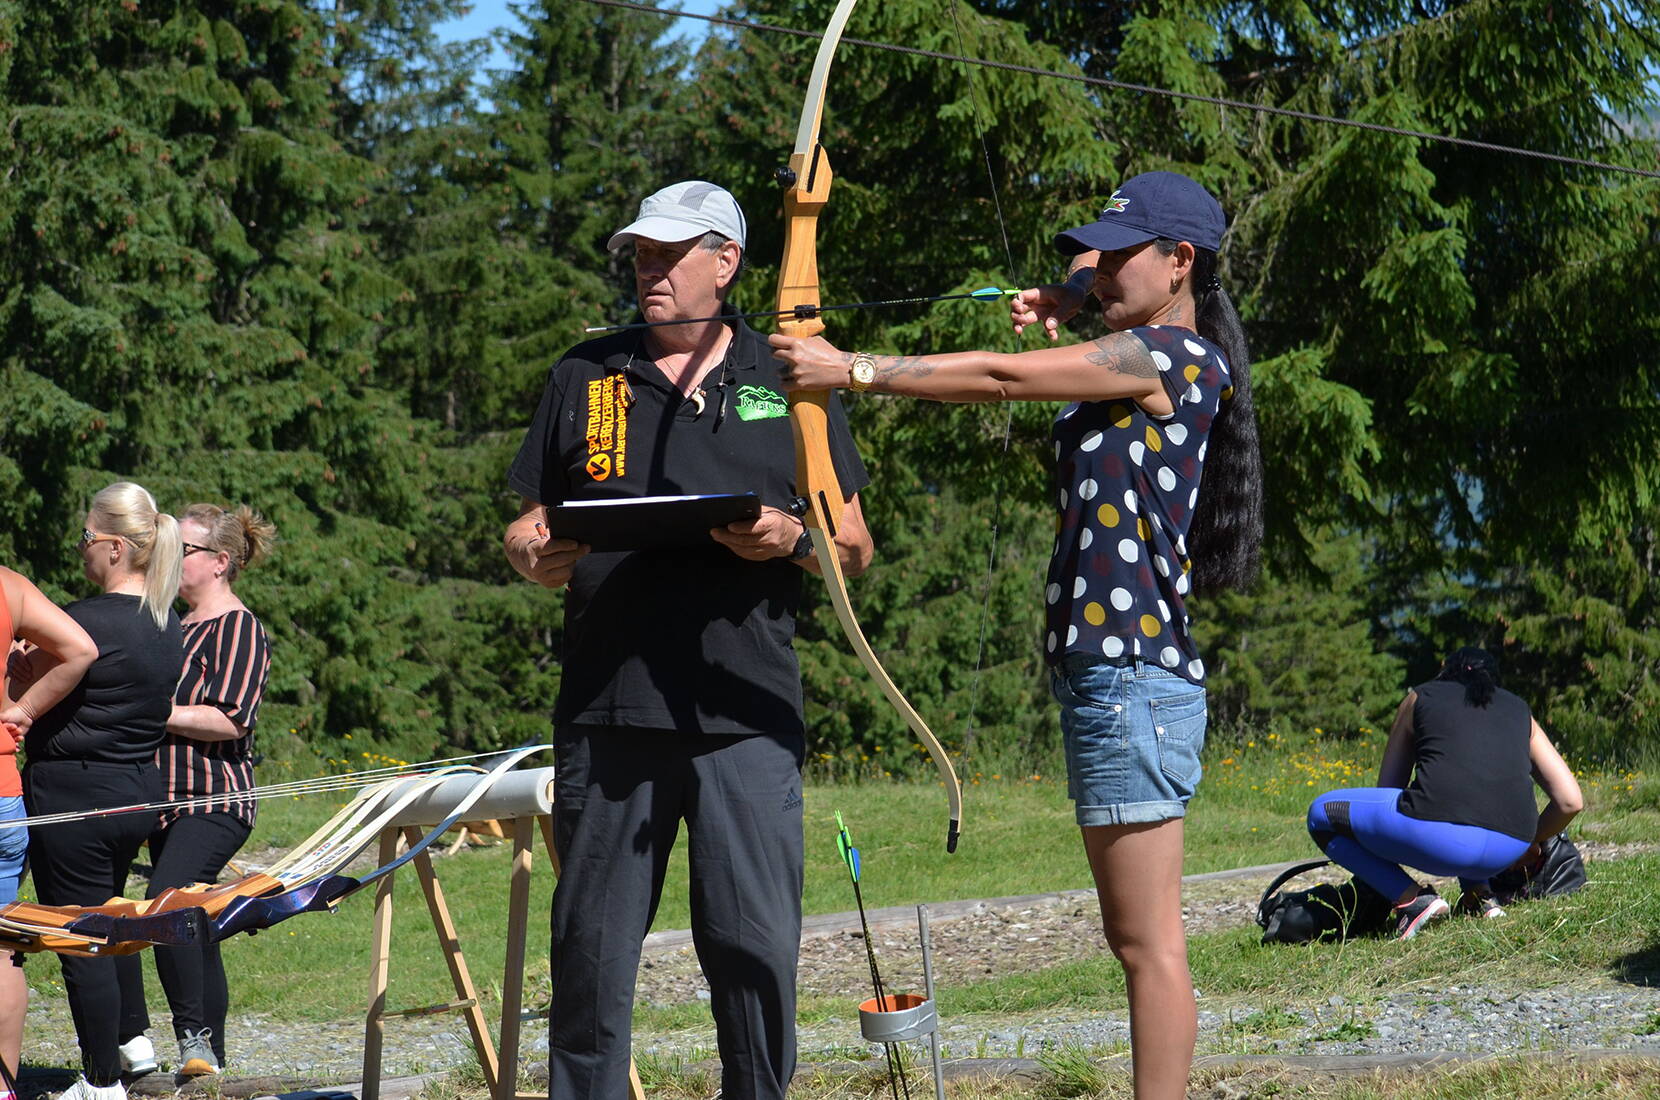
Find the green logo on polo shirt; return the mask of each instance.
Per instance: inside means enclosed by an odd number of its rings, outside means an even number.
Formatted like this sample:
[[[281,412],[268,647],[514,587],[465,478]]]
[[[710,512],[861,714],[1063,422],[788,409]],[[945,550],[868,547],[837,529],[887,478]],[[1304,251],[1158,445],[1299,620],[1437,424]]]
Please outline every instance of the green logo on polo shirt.
[[[786,417],[789,411],[786,399],[781,395],[764,387],[755,385],[743,385],[737,392],[737,399],[735,409],[738,416],[745,421]]]

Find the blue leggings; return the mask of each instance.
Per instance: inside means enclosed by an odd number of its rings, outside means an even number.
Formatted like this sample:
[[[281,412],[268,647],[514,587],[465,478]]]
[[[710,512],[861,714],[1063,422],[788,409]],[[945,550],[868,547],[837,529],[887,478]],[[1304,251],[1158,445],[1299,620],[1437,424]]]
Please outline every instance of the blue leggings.
[[[1357,788],[1331,791],[1318,797],[1308,810],[1307,825],[1311,836],[1327,855],[1392,901],[1417,885],[1398,864],[1405,864],[1438,876],[1457,876],[1465,889],[1484,887],[1488,878],[1511,865],[1526,852],[1529,842],[1481,827],[1423,820],[1403,815],[1397,807],[1401,791],[1397,788]]]

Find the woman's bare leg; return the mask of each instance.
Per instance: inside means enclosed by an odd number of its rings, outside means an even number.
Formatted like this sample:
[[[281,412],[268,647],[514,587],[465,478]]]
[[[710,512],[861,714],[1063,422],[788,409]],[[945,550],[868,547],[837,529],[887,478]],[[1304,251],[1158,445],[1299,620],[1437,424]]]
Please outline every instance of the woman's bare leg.
[[[1135,1100],[1181,1100],[1185,1098],[1196,1039],[1197,1018],[1181,913],[1181,885],[1184,821],[1179,818],[1151,824],[1082,827],[1083,841],[1097,889],[1106,939],[1125,970],[1131,1026]]]

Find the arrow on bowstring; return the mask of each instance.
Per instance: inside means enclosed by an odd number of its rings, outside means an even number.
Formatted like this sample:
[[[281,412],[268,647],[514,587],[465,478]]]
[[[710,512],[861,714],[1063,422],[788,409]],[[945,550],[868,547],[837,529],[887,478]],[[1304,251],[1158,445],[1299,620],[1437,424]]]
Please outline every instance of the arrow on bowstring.
[[[964,293],[890,299],[829,305],[803,304],[790,309],[733,314],[661,321],[585,327],[583,333],[593,334],[736,319],[748,320],[762,318],[787,317],[795,321],[811,320],[826,312],[841,310],[864,309],[957,300],[970,300],[994,302],[1022,293],[1020,289],[1009,289],[992,286]]]
[[[838,809],[835,814],[837,829],[837,845],[842,861],[849,871],[866,947],[868,964],[876,997],[877,1011],[884,1012],[897,1009],[897,1002],[886,994],[879,970],[860,886],[860,851],[853,844],[850,833],[844,822],[842,814]],[[892,1043],[883,1043],[894,1100],[898,1100],[900,1085],[907,1100],[911,1100],[902,1059],[897,1058]]]

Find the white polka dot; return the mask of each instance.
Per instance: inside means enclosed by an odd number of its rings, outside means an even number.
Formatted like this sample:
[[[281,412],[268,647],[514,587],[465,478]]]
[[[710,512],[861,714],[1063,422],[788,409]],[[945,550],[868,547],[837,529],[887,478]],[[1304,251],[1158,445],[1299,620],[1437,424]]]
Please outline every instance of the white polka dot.
[[[1103,651],[1106,656],[1110,658],[1115,658],[1121,655],[1124,650],[1124,642],[1122,638],[1115,636],[1108,636],[1103,643]]]
[[[1114,608],[1121,611],[1128,610],[1133,601],[1130,593],[1124,587],[1115,587],[1110,594],[1110,602]]]
[[[1075,643],[1078,635],[1077,626],[1069,626],[1068,631],[1066,644],[1070,646]]]
[[[1079,576],[1074,579],[1072,595],[1073,599],[1078,599],[1084,594],[1086,587],[1085,577]]]
[[[1169,577],[1169,564],[1163,556],[1154,554],[1153,563],[1160,576],[1165,577]]]
[[[1078,410],[1081,405],[1073,404],[1064,409],[1056,420],[1065,420],[1071,418]]]
[[[1174,668],[1179,664],[1180,656],[1177,650],[1173,647],[1165,647],[1159,654],[1160,663],[1168,668]]]
[[[1177,577],[1175,587],[1178,594],[1184,595],[1187,593],[1189,585],[1187,574],[1184,572]]]
[[[1140,656],[1141,652],[1141,642],[1139,637],[1135,637],[1132,642],[1132,653],[1137,656]]]
[[[1167,354],[1157,350],[1151,350],[1150,355],[1160,371],[1165,372],[1171,370],[1172,362]]]
[[[1157,603],[1160,615],[1165,622],[1169,622],[1171,618],[1171,614],[1168,605],[1164,600],[1160,599]]]
[[[1139,543],[1132,539],[1124,538],[1118,544],[1118,551],[1121,558],[1128,563],[1133,563],[1139,559]]]
[[[1192,354],[1196,356],[1205,356],[1209,353],[1205,346],[1190,338],[1184,338],[1183,343],[1184,347]]]
[[[1099,490],[1099,483],[1093,479],[1086,479],[1079,485],[1078,490],[1080,499],[1086,501],[1092,500],[1097,494]]]
[[[1133,490],[1126,490],[1124,497],[1124,502],[1126,510],[1133,515],[1139,513],[1139,499]]]
[[[1175,544],[1175,549],[1179,555],[1186,555],[1185,539],[1185,535],[1178,535]]]
[[[1188,402],[1197,404],[1202,401],[1202,394],[1196,384],[1191,384],[1184,399]]]
[[[1166,436],[1172,444],[1179,446],[1186,442],[1188,432],[1184,425],[1177,423],[1167,425],[1165,429]]]
[[[1177,479],[1174,471],[1168,467],[1161,467],[1157,474],[1156,478],[1159,485],[1164,491],[1169,492],[1175,490]]]
[[[1189,497],[1188,506],[1191,509],[1195,507],[1198,492],[1198,488],[1196,486],[1191,492]]]
[[[1188,667],[1189,674],[1195,679],[1204,679],[1204,667],[1201,660],[1196,659],[1189,662]]]
[[[1129,456],[1134,464],[1138,466],[1142,465],[1143,460],[1145,453],[1145,446],[1141,441],[1136,441],[1131,443],[1128,449]]]
[[[1103,439],[1103,434],[1097,430],[1092,430],[1084,436],[1079,445],[1081,450],[1088,452],[1092,452],[1098,448],[1101,444]]]
[[[1046,597],[1047,603],[1053,605],[1058,601],[1062,590],[1058,583],[1050,583],[1046,589]]]
[[[1093,544],[1093,533],[1090,528],[1086,527],[1082,530],[1079,540],[1079,545],[1080,549],[1087,549]]]
[[[1063,488],[1059,490],[1059,507],[1064,510],[1067,506],[1069,502],[1069,495],[1067,490]]]
[[[1208,447],[1208,439],[1200,444],[1197,453],[1198,458],[1202,462],[1204,461]]]
[[[1053,653],[1056,648],[1058,640],[1057,635],[1052,631],[1047,634],[1046,645],[1047,651]]]

